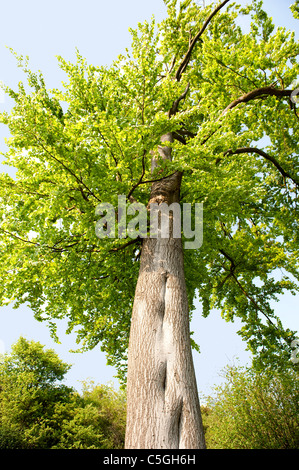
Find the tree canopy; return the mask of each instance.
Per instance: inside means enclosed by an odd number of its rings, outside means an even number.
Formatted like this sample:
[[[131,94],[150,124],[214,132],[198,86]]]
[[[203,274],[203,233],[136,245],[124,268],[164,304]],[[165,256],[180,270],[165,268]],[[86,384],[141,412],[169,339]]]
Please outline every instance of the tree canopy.
[[[125,366],[132,305],[138,272],[141,243],[140,238],[97,238],[95,231],[97,204],[107,201],[117,207],[119,195],[125,195],[128,204],[134,200],[147,205],[151,182],[179,171],[183,173],[181,203],[204,203],[203,245],[197,250],[185,250],[185,271],[191,314],[196,294],[202,303],[204,315],[216,307],[227,321],[239,317],[243,324],[240,333],[256,357],[257,365],[289,358],[295,333],[284,328],[279,314],[273,309],[272,301],[285,291],[298,292],[298,137],[298,117],[295,100],[290,99],[299,71],[299,46],[294,33],[281,27],[276,28],[260,2],[255,0],[246,8],[224,1],[215,14],[215,4],[202,8],[193,1],[163,0],[167,7],[167,17],[158,25],[153,18],[132,31],[132,46],[109,67],[89,65],[77,50],[77,62],[73,64],[59,57],[59,65],[68,78],[61,89],[48,90],[42,73],[30,71],[27,58],[16,56],[27,77],[27,83],[20,83],[17,91],[6,86],[6,91],[15,101],[13,111],[1,113],[1,122],[9,127],[10,135],[5,163],[17,169],[16,178],[0,174],[0,252],[1,272],[0,293],[1,305],[28,303],[37,319],[48,322],[54,336],[56,319],[68,317],[68,331],[74,330],[83,347],[91,348],[100,342],[109,362],[122,370]],[[166,143],[172,150],[172,161],[160,161],[158,169],[152,173],[151,158],[160,143],[161,136],[171,132],[175,141]],[[249,32],[243,31],[237,20],[240,16],[246,16],[250,23]],[[294,3],[293,14],[298,17],[298,7]]]

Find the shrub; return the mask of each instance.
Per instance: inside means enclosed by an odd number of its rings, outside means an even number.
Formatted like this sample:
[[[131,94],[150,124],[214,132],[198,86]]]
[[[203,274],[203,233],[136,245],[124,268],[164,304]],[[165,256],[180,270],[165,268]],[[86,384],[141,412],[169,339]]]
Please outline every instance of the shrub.
[[[238,367],[227,367],[225,371],[225,382],[220,386],[215,388],[216,395],[208,400],[209,413],[205,417],[207,427],[206,438],[208,448],[255,449],[294,449],[299,447],[299,392],[298,373],[293,370],[279,372],[268,369],[258,373],[252,369],[246,369]]]

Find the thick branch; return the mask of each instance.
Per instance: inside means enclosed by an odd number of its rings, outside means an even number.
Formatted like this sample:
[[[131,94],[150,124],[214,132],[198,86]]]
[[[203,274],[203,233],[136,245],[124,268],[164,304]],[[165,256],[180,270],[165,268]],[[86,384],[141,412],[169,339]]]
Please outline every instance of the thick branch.
[[[185,146],[187,143],[186,137],[192,138],[195,138],[197,134],[190,131],[182,127],[182,128],[176,131],[173,131],[172,134],[174,139],[184,144]]]
[[[168,114],[169,118],[177,113],[178,108],[180,101],[181,101],[186,98],[186,96],[189,90],[190,84],[188,83],[186,88],[180,97],[175,100]]]
[[[248,153],[255,153],[263,157],[267,160],[274,164],[274,165],[278,170],[284,178],[289,178],[297,185],[299,185],[299,180],[292,176],[286,171],[285,171],[274,157],[268,154],[262,150],[257,148],[247,147],[243,147],[245,148],[239,148],[234,150],[230,149],[225,152],[223,156],[230,155]]]
[[[196,44],[199,40],[209,24],[213,18],[218,12],[221,8],[225,6],[230,0],[225,0],[219,5],[214,10],[209,16],[205,22],[200,30],[192,40],[190,43],[189,48],[187,52],[179,66],[176,72],[176,73],[175,77],[177,81],[180,81],[181,77],[184,72],[190,61],[193,50]]]
[[[279,98],[286,97],[290,97],[293,90],[278,89],[274,88],[274,84],[269,86],[263,87],[255,89],[243,95],[235,100],[227,106],[218,118],[217,121],[224,116],[227,112],[235,107],[241,103],[246,103],[252,100],[265,98],[267,96],[275,96]],[[200,144],[203,145],[222,127],[222,123],[220,126],[204,139]]]
[[[232,109],[241,103],[246,103],[252,100],[262,98],[266,96],[275,96],[279,98],[284,97],[290,97],[292,90],[278,89],[274,88],[274,85],[263,87],[255,89],[243,95],[235,100],[227,106],[224,110],[221,115],[222,117],[228,111]]]

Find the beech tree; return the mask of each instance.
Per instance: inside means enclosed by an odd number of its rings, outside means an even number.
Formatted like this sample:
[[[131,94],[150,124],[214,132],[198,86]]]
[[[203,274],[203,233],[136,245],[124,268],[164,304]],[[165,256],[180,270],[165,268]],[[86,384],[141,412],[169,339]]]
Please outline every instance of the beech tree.
[[[257,367],[289,360],[295,333],[283,327],[280,316],[273,310],[272,301],[284,291],[297,292],[298,268],[298,115],[296,109],[299,46],[292,31],[275,27],[259,1],[253,0],[245,9],[227,0],[202,8],[194,0],[164,0],[168,16],[158,25],[153,18],[132,31],[132,46],[109,67],[88,65],[78,51],[75,65],[59,57],[59,64],[68,77],[63,89],[48,90],[42,74],[30,71],[26,58],[17,57],[27,76],[27,85],[20,83],[18,90],[6,89],[16,103],[11,112],[2,114],[1,121],[11,129],[5,163],[17,168],[16,178],[1,174],[1,305],[13,302],[16,307],[25,302],[30,306],[36,318],[49,324],[54,336],[57,319],[68,318],[68,331],[74,330],[83,348],[91,348],[100,342],[109,362],[118,368],[122,379],[127,375],[127,448],[204,448],[205,444],[190,345],[197,347],[190,336],[189,325],[196,294],[202,303],[204,316],[216,307],[228,321],[238,317],[244,322],[240,333],[253,353]],[[137,207],[159,207],[163,203],[185,205],[203,204],[203,244],[191,250],[185,238],[174,236],[174,211],[168,211],[169,238],[139,235]],[[115,227],[110,228],[102,203],[115,207]],[[119,210],[119,196],[125,199],[130,231],[123,228],[123,207]],[[249,31],[243,30],[238,22],[239,17],[248,18]],[[97,223],[102,221],[101,236],[96,233]],[[292,8],[296,17],[297,2]]]

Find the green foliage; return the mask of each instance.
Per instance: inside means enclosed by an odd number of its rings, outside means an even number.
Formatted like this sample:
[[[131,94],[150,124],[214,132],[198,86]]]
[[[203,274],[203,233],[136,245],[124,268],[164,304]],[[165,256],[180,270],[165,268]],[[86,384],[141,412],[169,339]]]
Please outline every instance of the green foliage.
[[[176,73],[196,35],[213,9],[212,5],[202,10],[193,0],[182,2],[166,0],[168,16],[157,26],[154,20],[139,25],[132,33],[132,46],[109,67],[89,65],[77,51],[77,62],[73,64],[59,57],[59,65],[67,76],[63,89],[48,90],[42,74],[30,71],[26,59],[16,56],[27,77],[27,84],[20,83],[18,90],[6,89],[16,103],[11,113],[2,113],[0,119],[11,131],[5,163],[17,168],[16,179],[0,174],[0,264],[0,294],[1,306],[13,301],[16,307],[26,302],[38,320],[47,322],[54,336],[56,319],[68,318],[68,332],[74,330],[83,348],[91,348],[100,342],[110,364],[115,364],[124,380],[132,304],[139,267],[140,240],[130,244],[121,239],[97,239],[95,232],[95,209],[100,202],[108,202],[117,207],[117,195],[133,196],[140,203],[148,204],[151,179],[166,176],[176,170],[183,171],[182,203],[204,202],[204,242],[200,250],[185,250],[185,267],[190,309],[197,291],[206,315],[216,307],[229,322],[237,316],[244,322],[240,334],[256,357],[259,368],[288,356],[295,333],[283,327],[283,312],[274,312],[273,303],[282,292],[298,293],[298,172],[299,168],[298,119],[295,106],[284,93],[299,75],[299,46],[293,33],[283,28],[275,28],[260,2],[254,0],[247,9],[233,4],[218,12],[192,50],[192,58],[177,81]],[[163,134],[174,132],[173,160],[160,167],[161,174],[151,174],[151,159]],[[264,93],[230,106],[248,93],[270,86],[273,93]],[[169,113],[175,100],[181,97],[188,83],[189,90],[176,113]],[[244,33],[237,20],[245,15],[251,20],[250,32]],[[253,152],[233,153],[238,149],[259,147],[268,157]]]
[[[204,421],[207,428],[206,437],[208,448],[237,449],[298,449],[299,445],[299,388],[298,373],[290,369],[280,373],[269,368],[262,372],[257,372],[253,369],[246,369],[239,367],[227,367],[224,374],[225,382],[220,386],[215,388],[216,395],[210,401],[204,414]]]
[[[0,450],[3,449],[15,449],[26,448],[26,445],[20,432],[15,431],[8,427],[8,428],[1,426],[0,429]]]
[[[294,18],[299,19],[299,1],[297,0],[296,0],[294,4],[293,5],[292,4],[290,8],[294,16]]]
[[[56,439],[50,448],[54,449],[89,449],[106,448],[107,441],[99,425],[99,412],[97,408],[84,402],[78,395],[74,395],[69,403],[57,403],[53,414],[50,421],[46,424],[54,430]]]
[[[54,350],[50,350],[44,351],[44,346],[37,342],[33,341],[29,341],[22,337],[20,337],[18,341],[12,346],[11,354],[5,356],[1,365],[1,370],[4,374],[8,374],[11,382],[18,380],[20,383],[25,381],[24,376],[29,377],[28,384],[30,388],[38,387],[42,389],[49,387],[55,388],[57,381],[61,381],[70,368],[70,366],[60,360]]]
[[[102,431],[106,439],[105,444],[105,448],[120,449],[124,447],[126,419],[126,396],[124,391],[117,391],[110,385],[96,385],[93,382],[89,383],[84,383],[83,398],[86,403],[91,404],[98,410],[98,425]]]
[[[70,449],[81,448],[87,449],[100,448],[122,448],[124,444],[125,420],[125,401],[124,392],[117,392],[110,386],[99,386],[86,388],[82,397],[72,389],[60,383],[70,366],[62,362],[52,350],[47,350],[39,343],[21,338],[12,348],[11,354],[5,356],[0,364],[0,448],[46,448],[59,449],[66,448]]]
[[[21,435],[26,447],[39,447],[50,446],[54,439],[52,430],[45,424],[52,416],[57,402],[65,402],[69,400],[72,390],[64,385],[59,383],[63,378],[69,367],[59,359],[55,352],[51,350],[44,351],[43,347],[40,343],[27,340],[21,337],[17,343],[12,347],[11,355],[5,355],[0,365],[0,408],[1,428],[7,428],[13,433]]]

